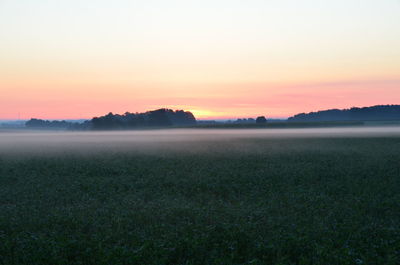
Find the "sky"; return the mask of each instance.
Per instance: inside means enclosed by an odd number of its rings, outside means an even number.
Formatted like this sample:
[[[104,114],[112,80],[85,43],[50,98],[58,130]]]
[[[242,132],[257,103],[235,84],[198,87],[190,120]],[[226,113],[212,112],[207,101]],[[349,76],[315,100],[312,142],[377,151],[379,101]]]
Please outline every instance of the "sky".
[[[199,118],[208,119],[254,117],[261,115],[278,118],[323,109],[384,104],[400,104],[400,0],[203,0],[199,1],[183,0],[85,0],[0,0],[0,119],[30,118],[61,119],[89,118],[109,113],[139,112],[163,107],[190,110]]]

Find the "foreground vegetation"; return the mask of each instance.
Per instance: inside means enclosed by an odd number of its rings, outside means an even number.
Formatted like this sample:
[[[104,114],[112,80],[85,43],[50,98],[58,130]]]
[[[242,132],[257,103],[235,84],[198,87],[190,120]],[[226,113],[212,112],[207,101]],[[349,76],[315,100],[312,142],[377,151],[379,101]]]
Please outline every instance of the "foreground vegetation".
[[[400,264],[400,138],[392,137],[374,138],[248,139],[220,142],[197,142],[185,151],[176,151],[166,147],[151,151],[112,151],[93,154],[75,153],[19,156],[1,155],[0,164],[0,264],[238,264]]]

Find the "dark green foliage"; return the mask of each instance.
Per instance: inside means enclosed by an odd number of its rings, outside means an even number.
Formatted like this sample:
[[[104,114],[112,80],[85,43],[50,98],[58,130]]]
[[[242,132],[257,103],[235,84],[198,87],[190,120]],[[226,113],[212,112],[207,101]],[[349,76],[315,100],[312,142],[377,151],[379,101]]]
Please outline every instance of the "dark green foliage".
[[[174,152],[165,147],[157,153],[131,152],[98,153],[93,155],[68,154],[54,156],[0,157],[0,264],[158,264],[338,264],[400,264],[400,138],[320,138],[316,139],[279,139],[237,140],[229,142],[200,142],[203,152]]]
[[[358,108],[354,107],[349,109],[342,109],[344,110],[336,109],[324,110],[315,112],[307,113],[301,113],[289,118],[288,121],[295,122],[308,122],[331,121],[375,121],[400,120],[400,105],[378,105],[376,106]]]
[[[180,126],[189,125],[196,125],[196,120],[192,113],[187,111],[179,110],[174,111],[170,109],[157,109],[159,110],[150,111],[143,113],[131,113],[127,112],[122,115],[110,113],[104,116],[94,118],[90,121],[92,129],[99,129],[103,130],[114,129],[130,129],[140,127],[146,127],[150,126],[157,127]]]
[[[75,122],[59,121],[55,120],[53,121],[37,119],[31,119],[24,124],[27,128],[42,129],[61,129],[84,130],[92,129],[97,130],[107,130],[130,129],[145,127],[157,127],[180,126],[192,126],[196,124],[196,119],[191,112],[181,110],[161,109],[150,111],[143,113],[133,113],[127,112],[122,115],[110,113],[106,115],[98,117],[94,117],[93,119],[80,123]]]
[[[79,122],[75,122],[62,120],[61,121],[57,120],[51,120],[53,121],[38,119],[33,118],[31,119],[25,123],[25,127],[31,129],[53,129],[60,130],[58,129],[66,130],[64,129],[75,130],[86,130],[90,128],[91,126],[90,121]]]
[[[241,118],[237,119],[236,121],[233,121],[233,123],[240,124],[253,124],[257,121],[255,119],[251,118],[249,118],[245,119],[247,118],[239,119]],[[212,120],[211,123],[212,125]]]
[[[69,122],[64,120],[60,121],[56,120],[52,121],[46,120],[37,119],[33,118],[26,122],[25,125],[28,128],[36,128],[63,129],[73,129],[78,128],[83,129],[87,127],[87,123],[85,123]]]
[[[256,123],[259,124],[264,124],[268,121],[267,120],[264,116],[260,116],[256,118]]]

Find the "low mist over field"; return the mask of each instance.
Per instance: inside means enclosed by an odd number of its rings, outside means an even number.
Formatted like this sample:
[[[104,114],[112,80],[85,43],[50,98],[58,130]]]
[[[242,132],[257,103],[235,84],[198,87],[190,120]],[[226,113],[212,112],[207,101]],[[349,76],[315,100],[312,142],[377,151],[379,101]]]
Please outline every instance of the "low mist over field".
[[[193,152],[223,152],[227,150],[243,152],[253,152],[260,147],[257,140],[265,140],[269,142],[279,139],[312,138],[367,137],[379,137],[400,136],[400,127],[370,127],[338,128],[316,128],[294,129],[241,129],[237,130],[227,129],[175,129],[153,130],[123,131],[85,132],[45,131],[0,131],[0,154],[32,154],[77,153],[116,152],[147,152],[156,153],[166,151]]]
[[[356,127],[350,128],[290,129],[223,129],[121,131],[109,132],[3,131],[0,136],[0,264],[52,265],[57,264],[145,264],[154,265],[197,264],[288,264],[342,265],[363,264],[400,264],[400,193],[400,127]]]

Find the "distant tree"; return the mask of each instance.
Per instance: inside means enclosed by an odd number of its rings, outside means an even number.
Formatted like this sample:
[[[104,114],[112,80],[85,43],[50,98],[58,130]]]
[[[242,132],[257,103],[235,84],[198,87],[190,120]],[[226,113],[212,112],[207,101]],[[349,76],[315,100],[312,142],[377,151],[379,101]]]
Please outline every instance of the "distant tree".
[[[91,128],[100,130],[117,129],[126,129],[138,127],[154,126],[159,127],[163,127],[179,125],[192,125],[196,124],[196,119],[192,113],[187,111],[179,110],[175,111],[170,109],[158,109],[156,110],[150,111],[143,113],[134,113],[126,112],[122,115],[110,113],[104,116],[96,117],[91,120]]]
[[[246,118],[241,119],[240,117],[239,120],[238,118],[235,122],[234,120],[234,123],[244,124],[248,124],[255,123],[255,119],[251,118],[246,119]]]
[[[167,111],[166,109],[158,109],[160,110],[150,111],[148,115],[149,121],[149,125],[152,126],[168,126],[172,125],[172,123],[168,116]]]
[[[356,121],[379,120],[400,120],[400,105],[379,105],[375,106],[359,108],[354,107],[349,109],[335,109],[323,110],[315,112],[305,113],[301,113],[289,118],[288,121],[295,122],[308,122],[331,121]]]
[[[265,124],[267,122],[267,118],[266,120],[265,116],[260,116],[256,118],[256,123],[259,124]]]
[[[32,118],[33,119],[31,119],[25,123],[25,126],[28,127],[34,128],[45,127],[46,125],[46,121],[44,120]]]
[[[94,129],[119,129],[123,128],[123,123],[121,120],[120,115],[115,115],[111,112],[106,115],[101,117],[96,117],[91,120],[93,130]]]
[[[172,111],[174,110],[169,109],[165,109],[166,114],[173,125],[192,125],[196,124],[196,120],[194,116],[191,112],[180,110]]]
[[[55,120],[55,121],[44,120],[32,118],[32,119],[26,122],[25,125],[26,127],[31,128],[50,128],[59,129],[68,128],[74,124],[74,123],[64,121],[59,121]]]

